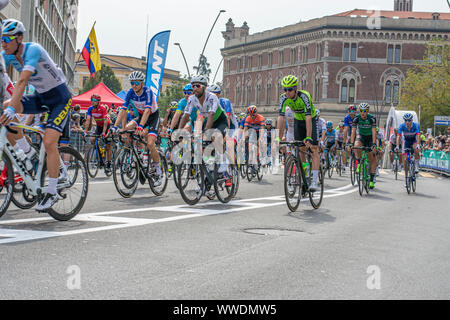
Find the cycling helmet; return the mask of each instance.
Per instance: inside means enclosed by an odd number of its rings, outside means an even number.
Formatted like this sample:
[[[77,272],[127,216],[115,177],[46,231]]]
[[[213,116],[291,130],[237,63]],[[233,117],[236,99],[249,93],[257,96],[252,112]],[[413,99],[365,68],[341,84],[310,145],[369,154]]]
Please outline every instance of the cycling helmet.
[[[129,81],[143,81],[145,80],[145,76],[142,72],[138,71],[133,71],[129,76]]]
[[[368,111],[370,107],[369,104],[363,102],[363,104],[362,102],[359,106],[359,111],[363,111],[367,110]]]
[[[344,122],[342,121],[339,122],[339,127],[344,127]]]
[[[413,116],[412,114],[408,112],[409,113],[404,114],[403,119],[406,121],[411,121],[413,120]]]
[[[273,123],[271,119],[267,119],[266,121],[266,125],[272,125],[272,123]]]
[[[357,110],[356,106],[354,105],[350,105],[348,108],[348,112],[355,111]]]
[[[2,22],[3,36],[12,36],[25,33],[26,30],[22,22],[15,19],[7,19]]]
[[[190,83],[185,85],[183,90],[186,92],[187,91],[193,91],[192,85]]]
[[[318,116],[319,118],[320,114],[320,110],[318,109],[314,110],[316,111],[316,116]]]
[[[221,89],[220,86],[216,85],[211,85],[209,88],[209,90],[210,92],[219,94],[221,93]]]
[[[282,79],[282,83],[281,83],[284,88],[288,88],[297,87],[299,82],[297,77],[296,77],[292,75],[288,75]]]
[[[247,108],[249,109],[247,110],[248,114],[252,115],[257,114],[257,107],[253,105]]]
[[[178,105],[178,102],[175,100],[171,102],[170,105],[172,107],[174,107]]]
[[[207,86],[208,82],[208,80],[205,76],[199,75],[197,76],[192,77],[191,82],[191,84],[198,83],[202,84],[206,86]]]
[[[246,113],[242,112],[241,114],[240,112],[239,118],[242,120],[244,117],[245,119]]]
[[[96,94],[92,94],[91,99],[91,100],[94,99],[98,100],[99,103],[101,100],[101,96]]]
[[[329,120],[326,124],[327,129],[329,129],[333,128],[333,123],[330,121]]]

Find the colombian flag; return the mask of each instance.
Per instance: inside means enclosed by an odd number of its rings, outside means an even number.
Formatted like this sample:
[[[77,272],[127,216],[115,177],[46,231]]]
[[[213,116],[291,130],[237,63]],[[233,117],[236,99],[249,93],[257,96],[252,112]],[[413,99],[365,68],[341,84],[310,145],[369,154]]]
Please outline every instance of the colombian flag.
[[[101,69],[101,60],[94,28],[93,26],[92,29],[82,51],[82,55],[90,71],[92,77],[94,78],[94,74]]]

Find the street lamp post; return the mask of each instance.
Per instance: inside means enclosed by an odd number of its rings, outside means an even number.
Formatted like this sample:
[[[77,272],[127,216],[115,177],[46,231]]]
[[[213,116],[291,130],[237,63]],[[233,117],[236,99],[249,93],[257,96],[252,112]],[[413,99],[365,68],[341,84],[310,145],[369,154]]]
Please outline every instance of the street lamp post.
[[[207,42],[208,44],[209,39],[214,27],[217,22],[219,18],[222,13],[226,12],[226,10],[220,10],[220,11],[217,17],[212,26],[205,43],[201,54],[200,57],[202,57],[206,48]],[[197,74],[198,74],[200,67],[200,61],[199,59],[199,64],[197,70]]]
[[[223,56],[221,61],[222,62],[220,62],[215,74],[214,78],[212,82],[213,85],[215,82],[216,77],[219,70],[224,60],[224,58]]]
[[[367,62],[369,71],[372,81],[372,85],[375,95],[376,106],[377,122],[377,126],[379,126],[380,122],[381,115],[380,112],[380,108],[378,104],[376,84],[374,83],[376,82],[374,77],[368,57],[366,57]],[[360,46],[357,48],[361,49],[364,49],[364,46]]]
[[[184,60],[187,70],[189,78],[190,79],[191,79],[191,75],[189,69],[184,53],[181,47],[180,43],[174,43],[174,45],[178,46],[180,50]]]

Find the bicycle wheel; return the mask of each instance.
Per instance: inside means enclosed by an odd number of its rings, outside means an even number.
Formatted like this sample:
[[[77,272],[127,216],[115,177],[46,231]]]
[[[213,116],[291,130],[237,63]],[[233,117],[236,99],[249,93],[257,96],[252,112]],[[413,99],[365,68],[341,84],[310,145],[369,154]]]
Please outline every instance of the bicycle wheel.
[[[261,164],[256,165],[258,166],[257,169],[256,173],[258,181],[261,182],[264,174],[264,172],[266,169],[267,168],[266,165],[262,166]]]
[[[411,165],[410,167],[411,187],[412,191],[415,193],[416,189],[416,178],[415,169],[415,165]]]
[[[327,165],[328,177],[331,178],[333,174],[333,170],[334,166],[333,165],[334,161],[334,157],[330,150],[328,154]]]
[[[37,202],[37,197],[30,194],[23,181],[19,182],[14,184],[14,190],[12,200],[13,204],[15,205],[19,208],[25,210],[32,208]]]
[[[370,176],[370,166],[368,162],[366,161],[364,161],[364,188],[367,194],[369,194],[369,190]]]
[[[113,179],[116,189],[121,196],[125,198],[130,198],[135,192],[138,186],[139,176],[139,164],[132,150],[126,148],[118,150],[114,157],[113,168]]]
[[[94,178],[97,176],[100,165],[99,164],[99,156],[97,148],[93,146],[86,152],[85,157],[85,161],[89,176],[92,178]]]
[[[293,157],[288,157],[285,163],[284,176],[284,190],[286,202],[288,207],[291,212],[295,212],[298,208],[301,200],[301,195],[302,183],[300,169],[297,160]]]
[[[411,186],[410,182],[411,182],[409,175],[410,175],[410,166],[409,161],[405,161],[405,167],[406,165],[405,172],[405,178],[407,193],[410,194],[411,190]]]
[[[246,170],[247,180],[250,182],[255,178],[256,174],[255,169],[253,164],[250,164],[246,166]]]
[[[89,178],[86,165],[83,158],[80,153],[71,147],[60,147],[59,150],[60,156],[64,163],[67,175],[63,182],[58,182],[58,190],[59,200],[47,211],[50,216],[59,221],[69,221],[78,214],[83,207],[88,194],[88,190]],[[48,186],[48,174],[46,165],[44,165],[41,180],[41,187],[45,187]]]
[[[190,205],[194,205],[198,203],[201,198],[203,194],[203,190],[205,182],[204,173],[201,165],[191,163],[178,166],[178,171],[177,173],[179,181],[179,190],[182,197],[185,202]]]
[[[337,156],[338,158],[336,168],[337,175],[338,173],[341,178],[342,175],[342,165],[343,167],[342,160],[342,156],[341,152],[338,152]]]
[[[395,159],[394,162],[394,168],[395,180],[398,180],[398,159]]]
[[[309,195],[310,202],[313,207],[313,208],[318,209],[320,206],[323,199],[324,187],[324,175],[323,171],[320,167],[319,170],[319,174],[318,179],[319,187],[319,191],[311,192],[310,190]],[[309,170],[311,171],[312,165],[311,161],[310,163]],[[312,172],[309,172],[309,177],[312,177]]]
[[[350,162],[350,172],[351,182],[353,186],[357,183],[356,172],[356,161],[354,157],[353,156]]]
[[[235,175],[239,175],[236,169],[236,165],[232,164],[232,162],[228,158],[228,154],[226,159],[227,171],[220,173],[220,164],[215,162],[214,169],[214,189],[217,197],[219,201],[223,203],[227,203],[234,197],[235,193],[236,183],[238,179]]]
[[[162,196],[164,193],[167,187],[168,183],[168,168],[167,159],[166,159],[161,151],[158,151],[160,159],[160,165],[162,174],[161,181],[161,185],[156,187],[154,184],[155,182],[155,176],[150,171],[150,164],[147,168],[147,177],[149,177],[149,184],[152,191],[156,196]],[[148,154],[148,157],[150,157],[150,154]]]
[[[358,166],[359,168],[359,172],[356,173],[360,197],[361,196],[363,195],[364,187],[364,174],[363,159],[360,159],[360,160],[357,166],[356,167],[356,171],[358,171]]]
[[[14,189],[14,173],[11,161],[8,156],[4,151],[1,161],[0,159],[0,164],[4,164],[0,174],[0,218],[6,212],[10,204],[13,197]]]
[[[247,168],[246,168],[247,166],[243,163],[239,165],[240,172],[242,179],[245,179],[246,177]]]

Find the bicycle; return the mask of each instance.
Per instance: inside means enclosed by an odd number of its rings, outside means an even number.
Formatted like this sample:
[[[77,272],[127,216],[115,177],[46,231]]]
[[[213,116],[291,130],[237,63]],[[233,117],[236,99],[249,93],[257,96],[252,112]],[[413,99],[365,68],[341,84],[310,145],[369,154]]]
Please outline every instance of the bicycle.
[[[100,168],[104,168],[105,175],[109,178],[112,174],[111,168],[108,169],[106,165],[107,160],[106,154],[106,150],[104,144],[101,148],[100,145],[99,140],[106,142],[103,137],[99,135],[87,134],[86,138],[92,137],[95,138],[95,142],[88,150],[85,155],[85,161],[88,169],[88,173],[91,178],[95,178],[97,175]]]
[[[353,148],[351,148],[351,159],[349,160],[350,164],[350,175],[352,186],[354,186],[357,182],[357,177],[356,179],[357,173],[358,162],[356,159],[354,152],[353,153]],[[351,147],[350,143],[346,146]]]
[[[228,203],[234,197],[238,179],[237,176],[239,173],[237,165],[231,161],[227,153],[224,154],[225,160],[225,165],[227,165],[227,170],[221,173],[219,161],[216,161],[217,157],[212,154],[209,156],[201,156],[201,161],[195,161],[196,150],[200,147],[198,143],[192,142],[194,152],[187,159],[183,159],[183,164],[178,167],[178,174],[177,174],[180,193],[184,201],[190,205],[194,205],[198,203],[203,195],[207,196],[209,200],[213,200],[217,196],[218,200],[223,203]],[[202,147],[208,147],[212,142],[202,142]],[[209,191],[214,186],[215,196]]]
[[[334,155],[331,151],[330,153],[331,150],[327,148],[326,147],[324,151],[326,162],[325,172],[326,170],[329,178],[331,178],[333,174],[335,160]]]
[[[342,157],[343,149],[341,148],[337,148],[336,151],[336,164],[335,169],[337,173],[340,176],[342,176],[342,172],[345,165],[346,164],[342,161]]]
[[[372,149],[368,147],[354,147],[351,149],[355,149],[362,150],[362,154],[361,159],[357,162],[360,162],[355,166],[356,168],[356,176],[358,184],[359,192],[360,196],[364,195],[363,194],[364,189],[368,195],[369,193],[370,171],[370,163],[368,159],[368,153],[372,151]],[[358,170],[359,167],[359,172]]]
[[[405,155],[406,153],[405,164],[405,182],[406,182],[405,186],[407,190],[407,193],[410,194],[412,190],[415,194],[416,188],[416,179],[417,181],[415,170],[414,151],[410,148],[405,148],[404,153]]]
[[[319,172],[318,181],[320,185],[320,190],[315,192],[309,191],[309,189],[312,179],[312,150],[304,151],[299,148],[306,146],[303,141],[294,141],[292,142],[280,142],[280,145],[288,145],[293,147],[294,153],[287,157],[284,172],[284,191],[287,205],[291,212],[295,212],[298,208],[302,197],[306,197],[307,193],[309,196],[310,202],[314,209],[318,209],[322,203],[324,188],[324,174],[322,168],[319,166]],[[304,154],[307,162],[303,163],[300,156],[300,152]]]
[[[41,138],[41,142],[39,146],[39,161],[37,167],[28,172],[25,165],[19,158],[7,139],[7,131],[15,133],[14,127],[21,128],[41,134],[42,139],[43,133],[35,128],[15,123],[10,123],[8,127],[4,126],[0,127],[0,157],[4,166],[2,173],[3,177],[0,184],[0,217],[6,212],[12,200],[16,180],[14,176],[13,166],[17,169],[17,173],[21,179],[23,193],[29,203],[35,204],[42,199],[47,192],[48,180],[48,175],[46,163],[46,151]],[[45,211],[47,213],[56,220],[61,221],[66,221],[70,220],[78,214],[82,208],[86,200],[88,192],[88,175],[86,166],[83,158],[78,151],[68,146],[63,146],[58,148],[60,155],[60,175],[57,186],[57,193],[59,197],[59,201],[54,204],[54,206]]]
[[[127,134],[130,138],[128,142],[124,142],[120,136],[118,138],[114,137],[114,140],[123,146],[116,153],[113,158],[113,179],[116,189],[121,196],[125,198],[129,198],[133,196],[136,191],[139,181],[143,186],[148,180],[151,191],[157,196],[162,196],[166,189],[168,182],[168,178],[167,174],[168,168],[167,161],[163,153],[160,149],[157,150],[160,160],[161,174],[161,185],[155,186],[157,178],[155,168],[152,169],[148,162],[151,157],[150,151],[146,148],[147,144],[139,135],[136,135],[134,130],[118,132],[118,135]],[[138,148],[137,144],[141,144],[145,146],[145,151],[141,152]],[[147,163],[144,162],[146,157]]]
[[[399,165],[399,161],[398,152],[394,151],[389,151],[394,153],[393,168],[394,170],[395,180],[398,180]]]

